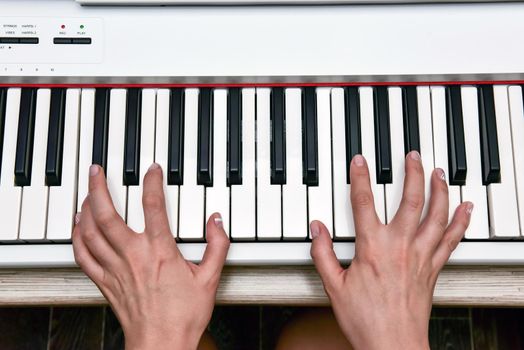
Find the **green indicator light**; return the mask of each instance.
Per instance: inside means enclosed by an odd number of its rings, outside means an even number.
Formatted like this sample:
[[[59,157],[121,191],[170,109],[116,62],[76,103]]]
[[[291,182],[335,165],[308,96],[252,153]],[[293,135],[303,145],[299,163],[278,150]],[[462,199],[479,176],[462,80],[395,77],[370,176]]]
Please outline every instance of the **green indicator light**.
[[[84,25],[80,25],[80,29],[84,29],[86,27]]]

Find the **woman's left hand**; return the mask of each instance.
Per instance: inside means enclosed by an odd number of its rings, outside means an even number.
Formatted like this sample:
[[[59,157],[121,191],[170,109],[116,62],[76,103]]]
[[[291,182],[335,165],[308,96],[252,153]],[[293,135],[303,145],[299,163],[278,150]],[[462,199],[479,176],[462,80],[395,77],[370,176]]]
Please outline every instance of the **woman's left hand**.
[[[73,233],[73,245],[76,262],[99,288],[110,304],[121,324],[125,335],[126,349],[196,349],[201,336],[210,320],[214,306],[216,291],[229,246],[229,241],[223,228],[220,214],[215,214],[210,217],[206,227],[208,245],[201,264],[197,265],[185,260],[179,250],[171,232],[166,211],[162,177],[162,170],[154,163],[143,180],[143,199],[145,231],[140,234],[131,230],[117,213],[113,205],[102,168],[96,165],[90,167],[89,193],[83,204],[81,214]]]

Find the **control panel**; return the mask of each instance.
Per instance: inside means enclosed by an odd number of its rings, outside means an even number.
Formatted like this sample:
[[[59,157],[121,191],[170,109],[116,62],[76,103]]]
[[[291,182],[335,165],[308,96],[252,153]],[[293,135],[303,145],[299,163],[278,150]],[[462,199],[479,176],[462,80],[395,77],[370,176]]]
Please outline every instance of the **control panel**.
[[[102,19],[96,18],[25,17],[0,17],[0,69],[5,71],[15,69],[30,70],[37,72],[45,67],[39,65],[45,64],[47,69],[54,64],[69,64],[102,63],[104,55],[104,31]],[[16,64],[20,67],[8,67],[12,64]]]

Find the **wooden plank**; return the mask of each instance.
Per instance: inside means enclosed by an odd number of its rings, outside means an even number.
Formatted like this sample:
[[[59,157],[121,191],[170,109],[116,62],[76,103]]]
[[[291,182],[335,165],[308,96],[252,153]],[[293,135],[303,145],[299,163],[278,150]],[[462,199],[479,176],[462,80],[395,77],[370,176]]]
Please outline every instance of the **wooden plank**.
[[[429,335],[430,347],[432,350],[441,349],[445,350],[452,349],[471,349],[471,323],[470,310],[467,308],[445,308],[435,307],[432,311],[429,326]]]
[[[103,318],[103,307],[71,308],[56,307],[52,308],[51,326],[49,344],[48,350],[73,349],[100,349],[102,344]]]
[[[328,305],[328,301],[318,275],[313,266],[289,266],[283,267],[266,266],[262,267],[225,267],[217,295],[217,304],[316,305]],[[107,303],[94,284],[79,269],[5,269],[0,271],[0,305],[98,305]],[[524,266],[449,266],[442,272],[437,283],[434,298],[434,305],[524,306]]]
[[[32,308],[8,308],[0,309],[0,341],[0,349],[35,350],[46,350],[48,341],[50,312],[49,308]]]
[[[488,349],[497,350],[498,348],[497,329],[496,320],[491,309],[474,309],[471,311],[472,315],[472,331],[473,349],[478,350]]]
[[[124,349],[125,345],[124,334],[120,324],[116,316],[113,312],[110,307],[106,307],[105,318],[103,350],[117,350]]]
[[[469,318],[436,318],[430,319],[429,328],[429,335],[430,349],[434,350],[463,349],[471,349],[471,345],[470,322]]]
[[[478,350],[489,349],[493,350],[516,349],[522,349],[524,345],[524,309],[487,309],[481,308],[479,309],[472,309],[472,331],[473,349]]]
[[[212,318],[208,326],[208,331],[212,336],[216,344],[218,349],[259,349],[260,339],[260,311],[261,307],[257,306],[225,306],[215,308],[213,312]]]

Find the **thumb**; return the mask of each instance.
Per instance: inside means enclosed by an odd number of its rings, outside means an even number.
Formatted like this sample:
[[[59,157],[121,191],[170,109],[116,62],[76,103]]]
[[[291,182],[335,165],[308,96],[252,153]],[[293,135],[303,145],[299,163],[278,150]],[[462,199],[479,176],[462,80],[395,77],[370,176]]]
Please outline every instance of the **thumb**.
[[[311,253],[314,263],[325,287],[333,285],[333,284],[336,279],[344,270],[340,264],[333,249],[333,244],[328,231],[324,224],[319,221],[313,221],[310,225],[312,238]]]
[[[210,278],[214,278],[218,281],[221,272],[225,262],[227,255],[230,243],[229,239],[223,227],[221,215],[218,213],[214,213],[208,220],[206,228],[206,232],[207,246],[202,259],[200,266],[203,272]]]

